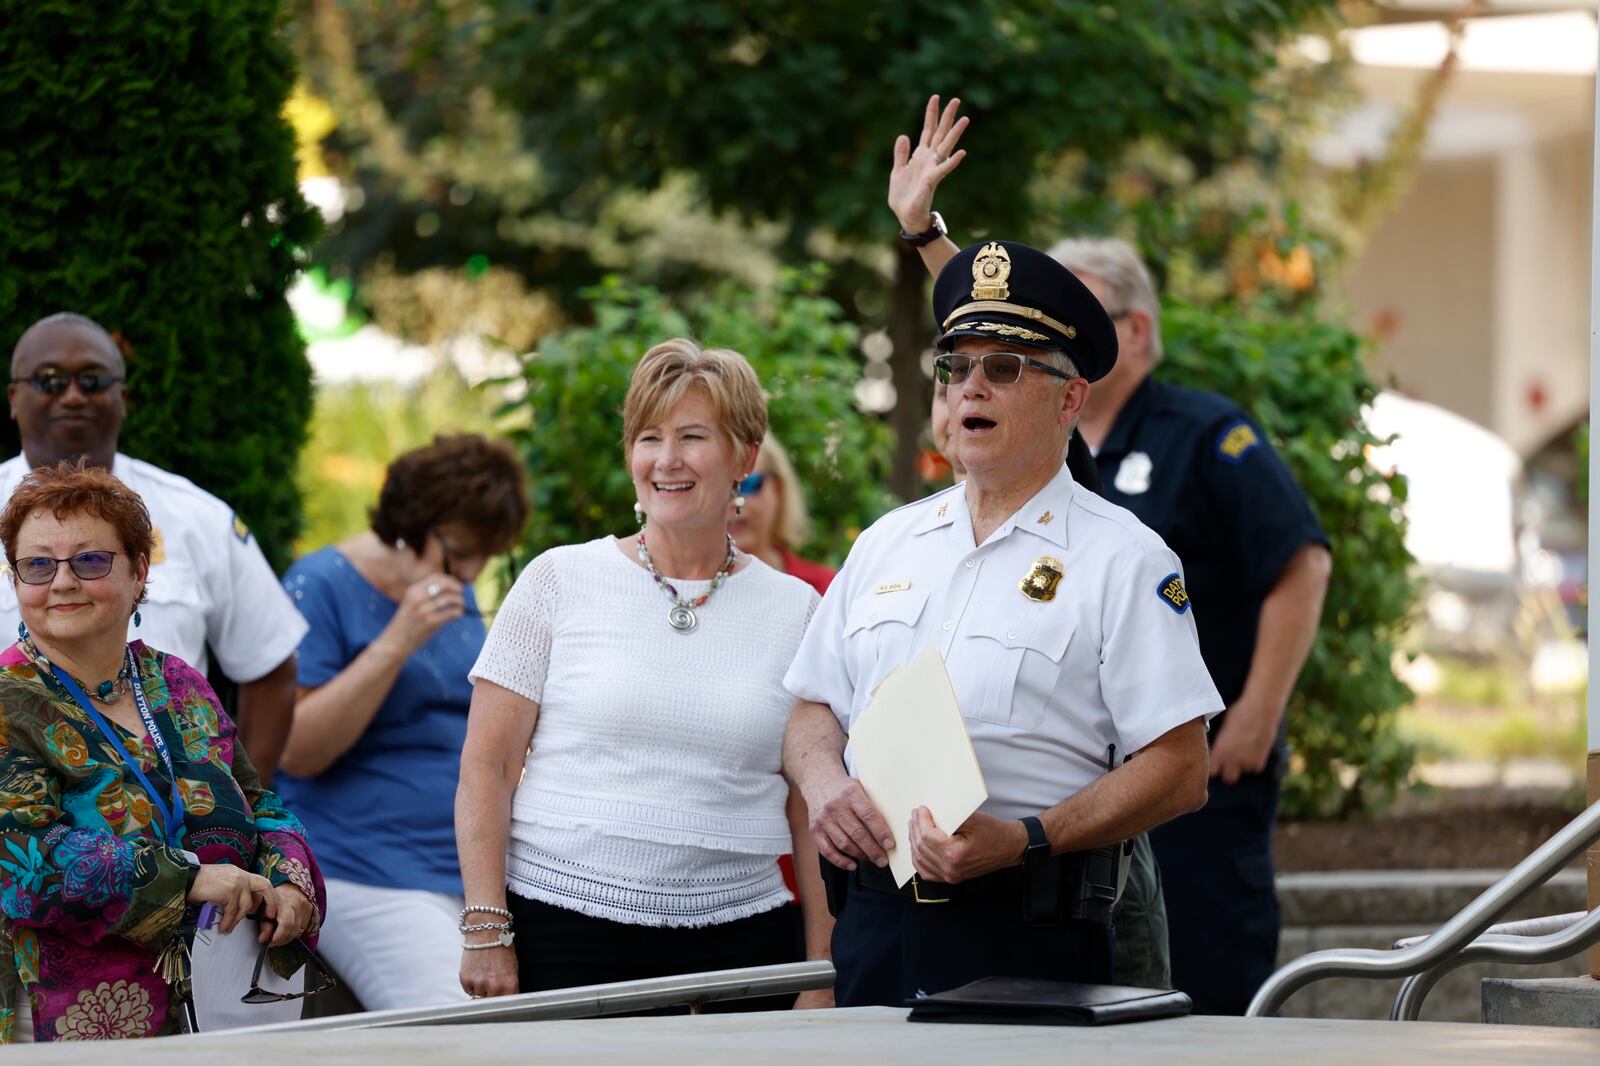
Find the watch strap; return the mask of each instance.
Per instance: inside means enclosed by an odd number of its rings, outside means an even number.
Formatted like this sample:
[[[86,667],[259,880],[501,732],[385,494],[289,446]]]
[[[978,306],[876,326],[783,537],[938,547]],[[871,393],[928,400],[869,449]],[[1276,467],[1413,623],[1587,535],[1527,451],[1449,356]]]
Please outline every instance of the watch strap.
[[[1026,816],[1020,819],[1028,834],[1028,844],[1024,853],[1025,860],[1037,857],[1048,857],[1050,853],[1050,842],[1040,819],[1035,816]]]
[[[899,234],[899,239],[912,247],[921,248],[947,235],[947,231],[942,218],[937,211],[931,211],[930,216],[930,224],[928,229],[920,233],[914,234],[902,229]]]

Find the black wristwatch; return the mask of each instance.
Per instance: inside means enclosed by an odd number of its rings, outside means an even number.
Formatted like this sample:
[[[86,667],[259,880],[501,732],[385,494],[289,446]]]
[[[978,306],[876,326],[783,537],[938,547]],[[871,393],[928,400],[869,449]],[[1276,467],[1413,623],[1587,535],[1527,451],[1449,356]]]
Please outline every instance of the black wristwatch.
[[[1028,843],[1023,854],[1023,865],[1025,869],[1033,869],[1045,863],[1051,858],[1052,852],[1051,845],[1039,818],[1034,816],[1028,816],[1020,819],[1028,834]]]
[[[912,247],[921,248],[947,235],[948,231],[942,216],[936,211],[930,211],[931,222],[930,229],[918,234],[912,234],[902,229],[898,235],[901,240]]]

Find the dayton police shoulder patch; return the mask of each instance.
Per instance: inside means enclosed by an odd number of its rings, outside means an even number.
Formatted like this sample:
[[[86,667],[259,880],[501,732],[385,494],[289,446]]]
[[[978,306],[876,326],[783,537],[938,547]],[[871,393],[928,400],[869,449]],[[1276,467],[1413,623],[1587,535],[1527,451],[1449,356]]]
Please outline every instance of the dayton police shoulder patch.
[[[241,543],[249,543],[251,533],[248,527],[235,511],[232,517],[232,529],[234,534]]]
[[[1252,449],[1260,444],[1259,435],[1246,419],[1238,419],[1228,423],[1218,435],[1216,447],[1218,455],[1228,462],[1237,463]]]
[[[1158,598],[1179,615],[1186,613],[1190,606],[1190,599],[1180,573],[1174,572],[1161,579],[1157,587]]]

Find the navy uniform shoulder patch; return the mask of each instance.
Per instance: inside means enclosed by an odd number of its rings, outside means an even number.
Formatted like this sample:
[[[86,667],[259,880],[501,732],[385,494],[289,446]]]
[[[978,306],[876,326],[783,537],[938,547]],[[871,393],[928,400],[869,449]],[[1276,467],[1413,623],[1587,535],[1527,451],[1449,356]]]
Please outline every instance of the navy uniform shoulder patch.
[[[1227,462],[1239,463],[1247,453],[1260,444],[1260,438],[1249,422],[1244,419],[1237,419],[1224,426],[1217,438],[1216,449],[1219,456]]]
[[[232,530],[237,539],[242,543],[248,544],[250,540],[251,535],[251,531],[235,511],[232,517]]]
[[[1190,607],[1190,599],[1180,573],[1174,572],[1161,579],[1157,587],[1158,598],[1176,613],[1183,616]]]

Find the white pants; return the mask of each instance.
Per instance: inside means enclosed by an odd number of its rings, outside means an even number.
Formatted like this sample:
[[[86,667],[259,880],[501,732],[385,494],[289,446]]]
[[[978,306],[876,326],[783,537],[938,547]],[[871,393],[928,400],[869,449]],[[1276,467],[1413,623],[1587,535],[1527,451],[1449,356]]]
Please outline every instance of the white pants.
[[[329,907],[317,949],[368,1010],[425,1006],[469,1000],[459,981],[463,937],[456,929],[463,898],[441,893],[376,887],[330,877],[325,881]]]

